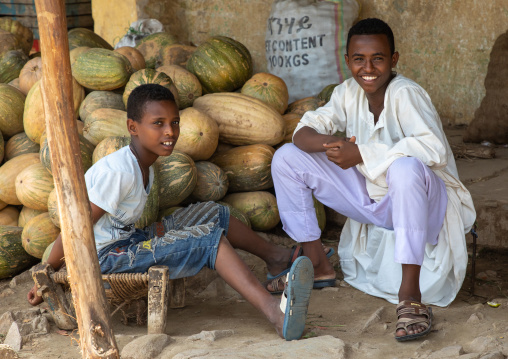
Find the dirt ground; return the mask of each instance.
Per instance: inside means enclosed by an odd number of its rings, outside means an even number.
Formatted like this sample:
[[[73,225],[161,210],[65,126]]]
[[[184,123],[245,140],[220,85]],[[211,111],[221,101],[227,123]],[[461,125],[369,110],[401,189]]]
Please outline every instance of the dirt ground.
[[[491,250],[479,248],[476,261],[476,274],[486,274],[485,279],[475,279],[475,293],[471,296],[471,266],[461,291],[455,301],[447,308],[434,308],[435,319],[432,332],[424,339],[405,343],[398,343],[393,338],[395,322],[395,306],[382,299],[372,297],[342,283],[337,288],[313,291],[304,338],[329,335],[339,338],[346,343],[346,358],[417,358],[451,345],[462,345],[465,353],[480,352],[485,349],[475,347],[473,340],[478,337],[488,336],[506,348],[508,332],[508,251]],[[195,294],[206,287],[206,282],[215,280],[215,273],[207,271],[188,283],[186,308],[169,310],[167,332],[173,342],[164,350],[168,358],[186,350],[200,348],[200,343],[184,339],[203,330],[234,330],[234,335],[211,343],[211,348],[241,348],[245,345],[278,339],[277,335],[268,322],[247,302],[228,290],[215,292],[208,288],[201,295]],[[19,354],[20,358],[81,358],[77,340],[77,333],[67,333],[60,331],[52,324],[50,334],[39,337],[24,346]],[[146,334],[146,325],[138,326],[130,322],[125,326],[121,313],[113,316],[113,327],[120,350],[133,339]],[[0,312],[29,309],[25,296],[32,283],[26,282],[15,287],[0,299]],[[261,277],[264,273],[261,262],[249,257],[247,261],[256,274]],[[379,318],[364,330],[365,323],[381,307]],[[0,294],[8,288],[9,280],[0,281]],[[485,303],[494,300],[502,304],[495,309]],[[328,237],[337,238],[336,233],[328,232]],[[343,276],[337,265],[338,279]],[[331,258],[337,263],[337,255]],[[327,243],[335,247],[337,243]]]

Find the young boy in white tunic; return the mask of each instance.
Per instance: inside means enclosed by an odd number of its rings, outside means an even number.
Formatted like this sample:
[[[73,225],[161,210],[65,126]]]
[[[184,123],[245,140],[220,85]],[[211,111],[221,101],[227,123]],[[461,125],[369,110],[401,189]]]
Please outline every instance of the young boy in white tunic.
[[[229,215],[228,208],[212,202],[200,203],[179,210],[142,230],[134,228],[134,224],[141,216],[154,179],[153,164],[159,156],[170,156],[179,136],[179,111],[173,96],[169,90],[160,85],[151,84],[139,86],[129,96],[127,107],[127,127],[131,135],[131,144],[101,159],[88,170],[85,177],[90,204],[101,273],[146,272],[152,265],[167,265],[171,279],[195,275],[205,266],[216,270],[223,279],[266,316],[279,335],[287,340],[299,339],[303,333],[313,280],[313,265],[307,257],[301,257],[292,262],[281,303],[264,288],[233,248],[239,248],[257,255],[264,260],[271,271],[280,271],[286,268],[291,250],[269,244],[239,221]],[[48,263],[58,270],[64,263],[62,243],[59,235],[48,258]],[[42,302],[35,285],[26,296],[32,306]]]
[[[379,19],[366,19],[355,24],[349,32],[345,59],[353,77],[336,87],[328,104],[303,116],[293,135],[293,144],[287,144],[277,151],[272,162],[272,171],[281,219],[285,230],[294,240],[301,242],[304,254],[313,261],[316,282],[335,278],[334,270],[321,249],[320,233],[313,205],[312,194],[325,205],[348,217],[341,236],[338,252],[346,281],[367,293],[385,298],[394,303],[400,302],[397,308],[398,321],[394,334],[398,341],[412,340],[430,332],[432,313],[422,302],[445,306],[454,299],[464,279],[467,262],[465,235],[474,223],[475,213],[470,194],[459,180],[453,156],[446,138],[438,115],[427,93],[416,83],[392,71],[400,56],[395,50],[393,34],[388,25]],[[338,131],[346,132],[347,139],[333,136]],[[279,286],[275,279],[267,289]]]

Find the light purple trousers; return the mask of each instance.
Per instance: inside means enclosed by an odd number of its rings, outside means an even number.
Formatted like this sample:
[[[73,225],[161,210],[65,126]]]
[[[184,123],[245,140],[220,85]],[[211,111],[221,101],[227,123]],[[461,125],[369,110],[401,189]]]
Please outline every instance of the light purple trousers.
[[[371,224],[395,231],[395,262],[422,265],[426,243],[435,245],[442,226],[447,205],[447,196],[444,182],[431,170],[418,159],[413,157],[403,157],[394,161],[387,171],[386,181],[388,185],[388,193],[378,203],[371,199],[367,193],[365,177],[354,167],[344,170],[329,160],[324,152],[314,153],[306,153],[292,144],[287,144],[276,151],[272,163],[272,173],[279,211],[284,230],[293,239],[298,242],[316,241],[321,235],[313,203],[312,195],[326,206],[360,223]]]

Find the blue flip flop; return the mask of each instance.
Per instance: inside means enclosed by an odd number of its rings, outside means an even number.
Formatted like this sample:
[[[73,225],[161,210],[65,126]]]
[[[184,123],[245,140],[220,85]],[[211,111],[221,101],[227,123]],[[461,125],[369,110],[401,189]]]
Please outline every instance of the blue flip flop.
[[[280,307],[284,314],[283,335],[286,341],[288,341],[300,339],[304,331],[310,297],[314,281],[314,272],[312,263],[308,257],[300,256],[294,262],[287,276],[285,288],[282,297]]]
[[[287,274],[290,270],[292,263],[294,263],[295,259],[302,255],[303,251],[303,249],[299,246],[294,245],[291,249],[292,250],[290,256],[290,258],[288,262],[287,269],[283,270],[283,271],[276,275],[272,275],[269,273],[267,273],[267,280],[271,281],[280,277]],[[330,258],[335,252],[335,251],[331,246],[329,251],[326,255],[327,258]]]

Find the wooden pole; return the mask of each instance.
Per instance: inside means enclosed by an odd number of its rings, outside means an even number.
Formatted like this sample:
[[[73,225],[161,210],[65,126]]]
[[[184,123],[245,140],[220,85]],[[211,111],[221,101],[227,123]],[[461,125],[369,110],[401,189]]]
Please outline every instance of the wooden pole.
[[[52,171],[54,178],[57,195],[63,245],[76,314],[80,338],[80,344],[83,358],[119,358],[118,349],[110,323],[110,317],[94,242],[93,227],[81,160],[78,134],[73,106],[72,82],[67,33],[65,5],[63,0],[35,0],[40,38],[42,58],[42,90],[46,123],[47,138],[51,152]]]

